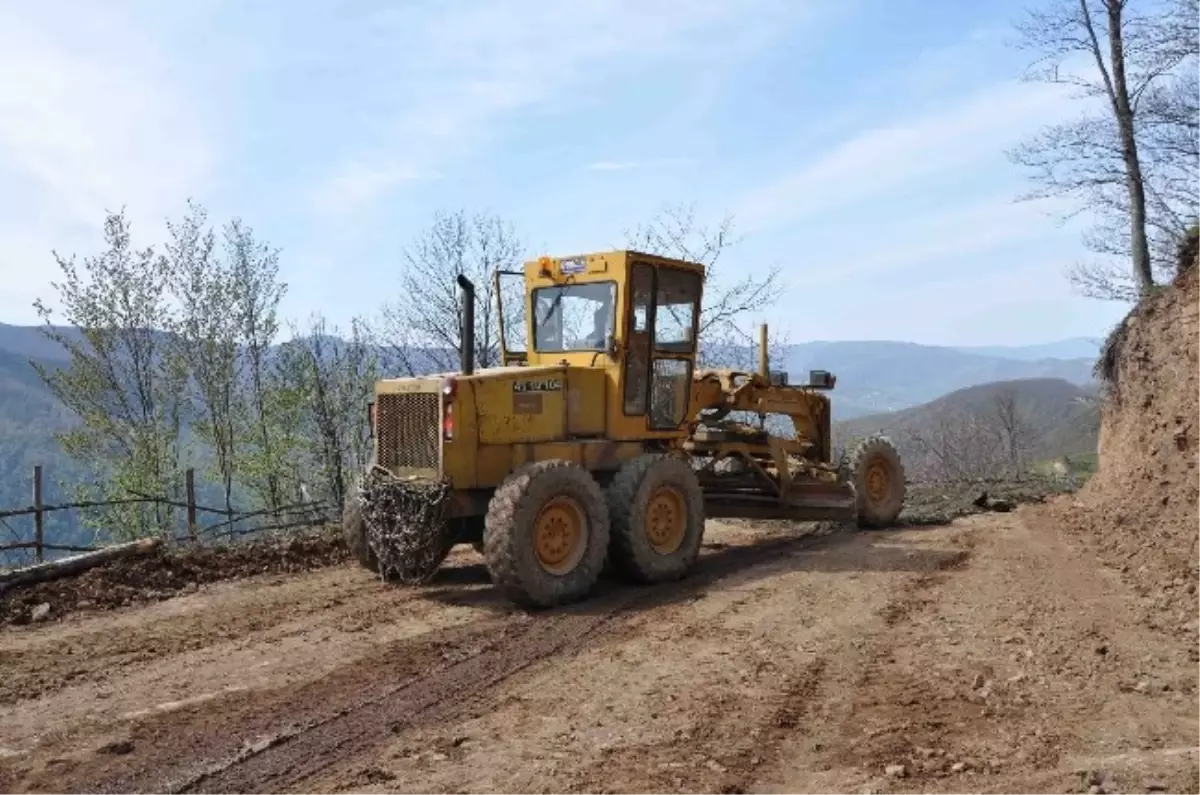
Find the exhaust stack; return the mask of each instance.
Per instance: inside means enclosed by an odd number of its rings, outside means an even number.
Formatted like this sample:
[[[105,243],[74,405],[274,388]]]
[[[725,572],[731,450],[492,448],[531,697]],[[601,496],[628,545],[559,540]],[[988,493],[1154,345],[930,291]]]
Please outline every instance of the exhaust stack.
[[[458,274],[457,283],[462,290],[463,298],[461,325],[461,370],[463,375],[471,375],[474,370],[475,344],[474,331],[475,287],[472,281],[463,274]]]
[[[768,349],[768,327],[766,323],[759,325],[759,373],[766,380],[770,380]]]

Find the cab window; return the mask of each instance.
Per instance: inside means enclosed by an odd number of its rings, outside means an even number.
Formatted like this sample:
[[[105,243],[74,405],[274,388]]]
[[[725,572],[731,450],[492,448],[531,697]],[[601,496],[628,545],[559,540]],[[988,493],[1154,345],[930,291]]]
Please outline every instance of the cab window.
[[[695,349],[694,329],[701,290],[701,279],[698,274],[672,269],[663,269],[658,273],[656,297],[655,344],[656,351],[684,354],[692,353]]]
[[[604,351],[614,330],[616,298],[616,285],[613,281],[537,288],[534,292],[534,348],[540,352],[593,351]]]

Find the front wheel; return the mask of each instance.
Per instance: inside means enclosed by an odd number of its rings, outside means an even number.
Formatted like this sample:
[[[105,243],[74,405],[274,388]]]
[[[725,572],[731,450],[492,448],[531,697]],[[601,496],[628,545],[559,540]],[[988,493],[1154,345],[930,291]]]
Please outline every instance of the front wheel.
[[[560,460],[549,460],[521,466],[505,480],[490,500],[484,536],[484,557],[493,582],[515,602],[530,607],[550,607],[581,599],[591,592],[604,565],[609,541],[609,517],[603,494],[591,475],[576,464]]]
[[[896,522],[903,507],[906,494],[905,472],[897,449],[887,437],[880,435],[873,435],[861,441],[848,461],[848,475],[852,480],[855,492],[857,520],[859,527],[875,529],[891,526]]]

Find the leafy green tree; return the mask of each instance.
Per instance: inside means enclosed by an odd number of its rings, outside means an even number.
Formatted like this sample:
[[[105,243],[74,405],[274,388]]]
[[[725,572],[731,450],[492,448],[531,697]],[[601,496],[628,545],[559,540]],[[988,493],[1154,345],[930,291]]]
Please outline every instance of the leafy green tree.
[[[186,372],[170,354],[161,323],[169,314],[169,262],[152,248],[138,250],[133,246],[129,222],[123,212],[108,214],[104,226],[105,252],[81,261],[54,254],[62,277],[52,284],[57,293],[57,308],[68,327],[53,324],[54,310],[40,299],[34,305],[45,324],[42,333],[65,348],[70,360],[65,367],[53,370],[34,363],[35,369],[57,399],[79,419],[78,425],[56,437],[66,453],[91,468],[97,479],[80,487],[84,499],[128,498],[131,493],[177,499],[182,481],[180,435]],[[115,536],[138,537],[170,530],[171,512],[164,505],[146,506],[126,505],[113,508],[104,518]]]
[[[288,469],[288,448],[278,440],[281,429],[271,421],[273,399],[270,393],[271,351],[279,332],[278,306],[288,286],[279,280],[278,251],[256,239],[251,228],[236,219],[226,226],[224,233],[229,289],[234,299],[229,308],[237,325],[237,337],[241,359],[238,384],[243,396],[239,402],[234,427],[239,442],[235,453],[238,468],[247,486],[267,508],[277,509],[284,504],[284,492]]]
[[[303,428],[296,463],[319,477],[319,494],[336,507],[342,504],[353,475],[365,467],[370,450],[365,408],[378,373],[377,359],[372,346],[368,344],[360,320],[352,322],[349,337],[345,338],[320,315],[311,316],[306,328],[280,347],[273,388],[279,406],[288,406],[291,412],[289,419]]]
[[[257,509],[278,510],[300,493],[300,483],[314,476],[319,497],[340,506],[352,473],[362,470],[370,450],[364,411],[378,371],[375,348],[368,343],[362,322],[354,321],[346,338],[319,316],[280,346],[278,307],[287,287],[279,278],[278,252],[255,237],[252,229],[236,218],[214,233],[201,206],[192,203],[180,219],[168,222],[168,239],[161,251],[134,248],[124,213],[109,214],[105,226],[106,251],[81,263],[55,255],[64,277],[54,284],[63,325],[51,324],[52,310],[45,302],[35,304],[46,323],[44,333],[68,351],[69,364],[59,369],[39,368],[37,373],[78,423],[58,441],[71,458],[88,464],[93,476],[81,495],[88,500],[119,500],[137,496],[181,500],[185,467],[208,462],[197,492],[220,490],[226,510],[234,510],[236,494],[249,494]],[[174,530],[170,507],[123,504],[91,518],[124,538]]]
[[[229,310],[237,304],[230,266],[217,255],[215,233],[205,226],[207,215],[202,208],[192,204],[181,222],[168,224],[172,240],[166,245],[169,286],[178,310],[165,320],[169,335],[171,357],[189,374],[192,429],[211,454],[212,467],[209,473],[221,485],[226,509],[232,511],[235,468],[236,418],[240,400],[237,314]]]

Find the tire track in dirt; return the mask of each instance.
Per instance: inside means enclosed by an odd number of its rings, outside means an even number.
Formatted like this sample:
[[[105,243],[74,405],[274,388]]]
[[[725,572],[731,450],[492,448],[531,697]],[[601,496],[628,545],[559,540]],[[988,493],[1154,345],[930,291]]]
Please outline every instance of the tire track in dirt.
[[[600,614],[559,614],[529,622],[518,632],[502,632],[501,637],[474,655],[404,684],[378,698],[261,741],[187,779],[168,781],[167,792],[235,792],[295,790],[300,783],[342,760],[346,749],[353,753],[382,742],[394,734],[414,726],[443,719],[474,702],[487,702],[488,690],[521,671],[549,657],[569,654],[603,631],[616,615],[616,609]]]
[[[437,607],[420,604],[420,593],[386,590],[376,580],[347,567],[302,573],[294,576],[266,575],[256,581],[245,580],[212,584],[171,599],[112,612],[104,611],[41,627],[4,628],[0,652],[6,675],[0,679],[0,707],[52,695],[83,682],[99,684],[120,679],[128,672],[174,656],[193,654],[217,647],[257,647],[267,640],[306,635],[319,625],[354,633],[391,618],[395,612],[416,601],[418,607]],[[461,566],[441,571],[430,587],[450,587],[465,574]]]
[[[141,768],[111,777],[85,776],[85,793],[250,793],[287,789],[406,730],[447,719],[466,709],[479,710],[497,696],[495,686],[535,664],[576,652],[623,626],[618,618],[691,597],[727,575],[794,551],[813,548],[839,536],[792,536],[744,546],[732,546],[701,558],[689,579],[674,585],[617,587],[605,583],[593,599],[571,608],[531,615],[505,608],[501,615],[463,628],[461,637],[432,644],[442,658],[446,647],[471,649],[453,660],[381,688],[379,682],[395,682],[395,672],[380,657],[349,665],[355,670],[264,700],[284,717],[269,717],[243,705],[233,706],[234,715],[221,715],[221,708],[196,710],[190,721],[159,719],[141,724],[138,731],[154,748],[154,758]],[[408,667],[439,659],[434,653],[408,648]],[[392,647],[390,658],[404,652]],[[320,705],[306,708],[315,699]]]
[[[785,676],[777,707],[766,716],[766,720],[748,731],[746,726],[727,726],[711,745],[728,749],[722,759],[726,771],[701,783],[707,790],[731,793],[753,791],[758,777],[781,764],[786,747],[808,741],[818,758],[827,757],[826,744],[833,745],[824,730],[833,717],[826,703],[831,692],[852,681],[855,690],[869,686],[878,666],[878,660],[889,655],[889,645],[881,639],[910,622],[918,621],[935,600],[929,593],[970,564],[974,542],[969,534],[955,534],[951,539],[957,548],[945,550],[930,558],[930,568],[901,586],[876,614],[882,626],[874,629],[864,624],[863,635],[856,639],[838,638],[811,662]],[[911,711],[920,705],[910,700],[904,703],[902,709]],[[871,736],[865,733],[860,742],[869,743]],[[748,734],[753,740],[741,739],[738,734]]]
[[[425,764],[410,750],[435,739],[449,768],[486,755],[508,753],[496,745],[463,753],[450,743],[455,735],[497,743],[496,727],[507,723],[448,725],[429,733],[420,732],[377,765],[358,765],[357,776],[324,777],[313,783],[331,791],[379,790],[380,782],[399,781],[401,790],[469,791],[474,788],[524,791],[671,791],[742,792],[775,763],[781,743],[807,735],[812,712],[822,712],[821,697],[831,677],[841,683],[856,680],[861,632],[886,631],[888,615],[909,613],[895,603],[909,601],[914,590],[927,589],[965,565],[971,553],[957,545],[914,548],[891,543],[891,534],[872,533],[769,544],[773,559],[726,581],[697,604],[677,604],[630,621],[630,636],[670,656],[674,634],[685,652],[699,641],[713,648],[728,647],[708,657],[700,650],[694,674],[705,684],[700,694],[677,689],[645,693],[645,730],[628,730],[628,722],[640,719],[619,696],[607,711],[548,728],[539,738],[548,749],[557,741],[567,756],[529,751],[529,737],[511,753],[537,758],[541,777],[512,770],[482,777],[456,776],[433,763],[426,774],[437,776],[433,785],[411,766]],[[854,621],[843,590],[831,605],[834,616],[790,627],[798,634],[774,635],[753,616],[765,610],[796,610],[807,599],[830,599],[830,581],[775,580],[781,576],[842,570],[893,572],[899,579],[887,578],[888,600]],[[635,654],[628,676],[659,675]],[[571,749],[588,735],[601,743],[591,749]],[[676,677],[682,669],[665,662],[661,676]],[[523,711],[539,708],[537,699]],[[595,698],[585,695],[595,710]]]

